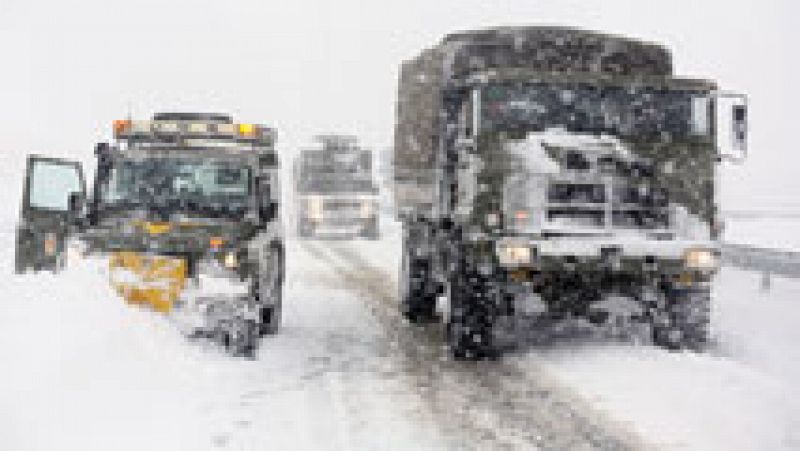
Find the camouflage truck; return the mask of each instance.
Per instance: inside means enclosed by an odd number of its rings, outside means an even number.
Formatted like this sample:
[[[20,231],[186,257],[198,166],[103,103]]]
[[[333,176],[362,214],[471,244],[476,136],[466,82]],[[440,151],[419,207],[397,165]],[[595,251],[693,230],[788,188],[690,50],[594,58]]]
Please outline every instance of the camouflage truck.
[[[371,151],[358,146],[355,137],[339,135],[324,135],[316,138],[321,147],[301,150],[295,161],[294,170],[294,179],[296,196],[297,230],[300,237],[360,237],[377,240],[379,234],[379,191],[373,175],[373,156]]]
[[[91,193],[88,197],[80,163],[39,156],[29,156],[20,221],[17,232],[16,271],[61,268],[70,249],[66,242],[79,243],[81,253],[98,253],[109,257],[111,283],[128,302],[150,304],[154,309],[172,314],[191,336],[204,335],[219,339],[233,354],[249,354],[255,349],[260,335],[277,333],[281,319],[284,255],[283,230],[278,206],[280,197],[279,163],[275,149],[276,131],[266,126],[234,123],[228,115],[192,113],[156,113],[151,120],[115,120],[113,144],[99,143],[95,150],[97,164]]]
[[[719,160],[743,158],[746,151],[746,97],[720,91],[713,81],[673,77],[670,52],[660,45],[599,33],[560,27],[506,27],[449,34],[437,45],[404,62],[400,70],[394,141],[395,200],[403,231],[400,293],[402,313],[412,323],[443,320],[449,345],[457,358],[495,356],[519,334],[570,317],[627,327],[640,326],[658,346],[701,349],[709,339],[710,283],[717,268],[719,219],[716,207],[715,169]]]

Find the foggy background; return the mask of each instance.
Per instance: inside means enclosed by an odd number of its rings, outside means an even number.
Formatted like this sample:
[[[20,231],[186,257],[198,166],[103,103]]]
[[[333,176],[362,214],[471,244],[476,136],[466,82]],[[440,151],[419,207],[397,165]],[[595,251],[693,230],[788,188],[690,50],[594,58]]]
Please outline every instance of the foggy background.
[[[145,120],[155,111],[201,111],[230,112],[236,120],[262,123],[277,127],[283,163],[288,168],[296,148],[309,143],[313,135],[325,132],[352,133],[377,151],[391,146],[398,64],[452,31],[500,25],[545,24],[576,26],[663,43],[672,50],[677,75],[716,79],[722,88],[750,95],[751,156],[743,166],[722,165],[720,184],[722,210],[800,211],[795,105],[798,101],[797,19],[800,9],[795,1],[674,1],[664,2],[618,1],[440,1],[418,0],[386,3],[362,0],[329,2],[300,0],[281,2],[259,1],[109,1],[55,2],[0,0],[0,156],[0,175],[6,184],[0,192],[0,221],[16,221],[24,155],[33,152],[77,158],[92,166],[94,143],[110,139],[112,121],[130,115]]]

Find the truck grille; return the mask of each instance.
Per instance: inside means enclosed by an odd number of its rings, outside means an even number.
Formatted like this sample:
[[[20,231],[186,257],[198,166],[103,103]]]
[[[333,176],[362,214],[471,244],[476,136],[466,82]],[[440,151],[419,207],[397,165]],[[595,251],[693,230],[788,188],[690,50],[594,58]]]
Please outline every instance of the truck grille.
[[[663,229],[669,227],[668,203],[665,191],[645,184],[635,185],[625,181],[611,180],[604,183],[589,183],[585,182],[573,183],[552,180],[548,186],[547,199],[544,210],[546,220],[549,224],[575,227]]]
[[[581,183],[550,183],[548,191],[548,201],[552,203],[602,203],[606,202],[605,186],[603,184]]]
[[[528,230],[534,229],[560,231],[579,229],[592,233],[617,229],[639,229],[651,231],[668,229],[670,225],[668,197],[666,191],[643,179],[612,176],[598,176],[594,174],[550,174],[529,176],[524,182],[520,180],[507,185],[505,211],[511,227]]]
[[[359,209],[361,206],[361,202],[357,200],[341,199],[326,199],[324,202],[324,206],[325,210],[346,210]]]

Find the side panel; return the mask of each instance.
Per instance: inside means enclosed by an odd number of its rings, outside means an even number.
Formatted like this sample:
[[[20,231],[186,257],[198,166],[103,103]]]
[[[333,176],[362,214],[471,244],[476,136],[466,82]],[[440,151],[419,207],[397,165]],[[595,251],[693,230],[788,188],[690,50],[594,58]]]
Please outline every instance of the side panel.
[[[436,155],[440,140],[440,122],[443,57],[442,50],[434,49],[423,52],[418,58],[404,63],[401,68],[397,99],[393,157],[396,210],[399,216],[416,213],[429,212],[433,206],[435,193],[434,187]]]

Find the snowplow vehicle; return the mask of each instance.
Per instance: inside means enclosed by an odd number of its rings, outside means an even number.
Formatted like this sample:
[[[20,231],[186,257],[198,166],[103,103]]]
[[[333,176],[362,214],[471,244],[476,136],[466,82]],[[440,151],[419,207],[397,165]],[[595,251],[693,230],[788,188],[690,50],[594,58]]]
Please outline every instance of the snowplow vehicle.
[[[356,138],[343,135],[324,135],[316,137],[322,148],[302,149],[295,160],[294,171],[298,236],[305,238],[314,237],[360,237],[370,239],[377,239],[379,235],[379,191],[373,176],[372,151],[359,147]]]
[[[397,218],[403,223],[400,305],[405,318],[414,324],[442,320],[450,349],[457,358],[495,357],[532,330],[570,318],[642,331],[654,344],[672,349],[702,349],[709,341],[710,285],[717,268],[720,221],[716,207],[715,168],[719,161],[744,159],[747,141],[746,96],[720,90],[713,81],[674,77],[669,50],[658,44],[565,27],[503,27],[455,33],[401,65],[394,142],[394,183]]]
[[[39,156],[29,156],[24,192],[21,219],[17,234],[16,271],[63,268],[70,242],[78,242],[83,252],[108,255],[110,283],[127,302],[146,305],[173,316],[189,335],[216,338],[235,354],[250,354],[255,350],[260,336],[277,333],[281,319],[284,255],[283,232],[279,208],[279,161],[275,150],[276,132],[272,128],[254,124],[234,123],[228,115],[195,113],[156,113],[151,120],[115,120],[113,144],[99,143],[95,150],[97,164],[91,195],[87,196],[80,163]]]

